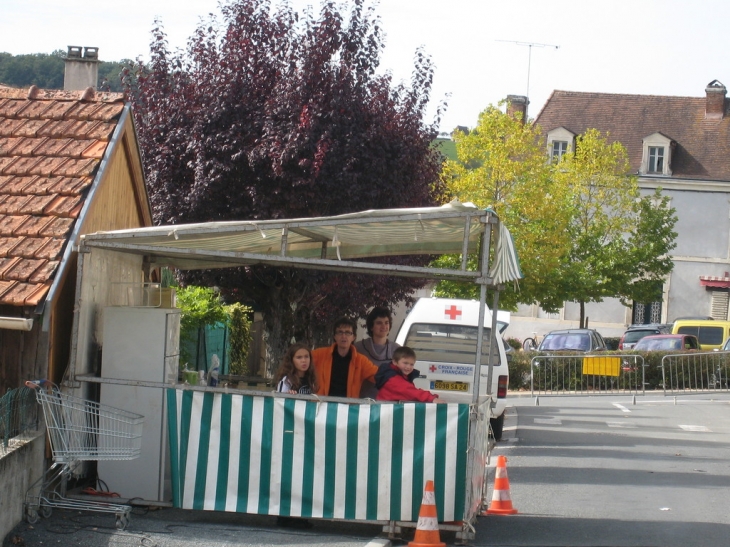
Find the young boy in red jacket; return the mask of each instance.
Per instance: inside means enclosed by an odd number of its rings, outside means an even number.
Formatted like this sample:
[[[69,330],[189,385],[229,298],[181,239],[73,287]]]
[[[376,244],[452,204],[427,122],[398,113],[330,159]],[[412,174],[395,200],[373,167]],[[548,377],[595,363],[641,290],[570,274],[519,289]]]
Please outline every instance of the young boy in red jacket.
[[[391,362],[381,365],[375,376],[375,384],[378,389],[377,400],[386,401],[433,402],[441,402],[437,396],[425,390],[415,387],[413,380],[419,376],[420,372],[414,368],[416,357],[414,350],[406,346],[395,349]]]

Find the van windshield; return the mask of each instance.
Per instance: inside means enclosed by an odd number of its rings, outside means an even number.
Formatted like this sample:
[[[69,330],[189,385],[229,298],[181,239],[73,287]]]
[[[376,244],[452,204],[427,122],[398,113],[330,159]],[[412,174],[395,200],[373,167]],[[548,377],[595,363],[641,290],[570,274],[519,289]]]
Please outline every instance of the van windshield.
[[[477,326],[452,325],[421,323],[413,323],[410,328],[404,343],[415,351],[418,361],[425,361],[444,362],[462,364],[475,364],[477,330]],[[491,329],[484,327],[481,365],[488,365],[489,345]],[[497,367],[500,363],[499,353],[495,352],[493,365]]]

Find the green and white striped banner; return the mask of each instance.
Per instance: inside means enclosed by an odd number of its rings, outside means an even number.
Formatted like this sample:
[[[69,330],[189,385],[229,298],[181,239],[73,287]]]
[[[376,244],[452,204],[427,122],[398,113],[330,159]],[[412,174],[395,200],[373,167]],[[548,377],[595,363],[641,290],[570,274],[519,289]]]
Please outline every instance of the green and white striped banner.
[[[416,521],[426,480],[434,480],[439,522],[463,520],[466,499],[469,406],[464,404],[440,404],[408,403],[401,404],[333,403],[267,395],[248,395],[176,389],[167,389],[167,401],[174,505],[179,508],[335,519]]]

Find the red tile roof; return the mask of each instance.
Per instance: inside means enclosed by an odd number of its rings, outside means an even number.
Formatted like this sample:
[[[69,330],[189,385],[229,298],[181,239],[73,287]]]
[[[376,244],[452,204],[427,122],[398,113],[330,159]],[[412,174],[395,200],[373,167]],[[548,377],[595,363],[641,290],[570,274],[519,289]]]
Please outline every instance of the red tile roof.
[[[84,202],[85,197],[124,107],[122,95],[114,93],[96,93],[91,90],[70,92],[38,89],[14,89],[0,85],[0,305],[34,306],[42,301],[50,287],[55,273]]]
[[[592,127],[604,133],[608,132],[610,141],[620,141],[626,148],[633,171],[638,171],[642,158],[644,138],[658,132],[677,143],[672,153],[671,167],[675,178],[723,181],[730,181],[730,116],[726,113],[723,119],[705,119],[706,98],[574,92],[555,90],[534,122],[546,133],[561,126],[577,135]]]

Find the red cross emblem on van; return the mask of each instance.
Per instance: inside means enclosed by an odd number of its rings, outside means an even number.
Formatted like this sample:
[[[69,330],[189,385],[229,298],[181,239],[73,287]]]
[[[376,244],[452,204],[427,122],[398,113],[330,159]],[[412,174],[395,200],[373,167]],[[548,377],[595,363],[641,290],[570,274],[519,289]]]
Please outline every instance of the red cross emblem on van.
[[[437,366],[432,364],[429,368],[430,372],[432,372],[432,373],[437,371]]]
[[[456,320],[460,320],[462,313],[461,306],[452,305],[445,308],[445,319]]]

